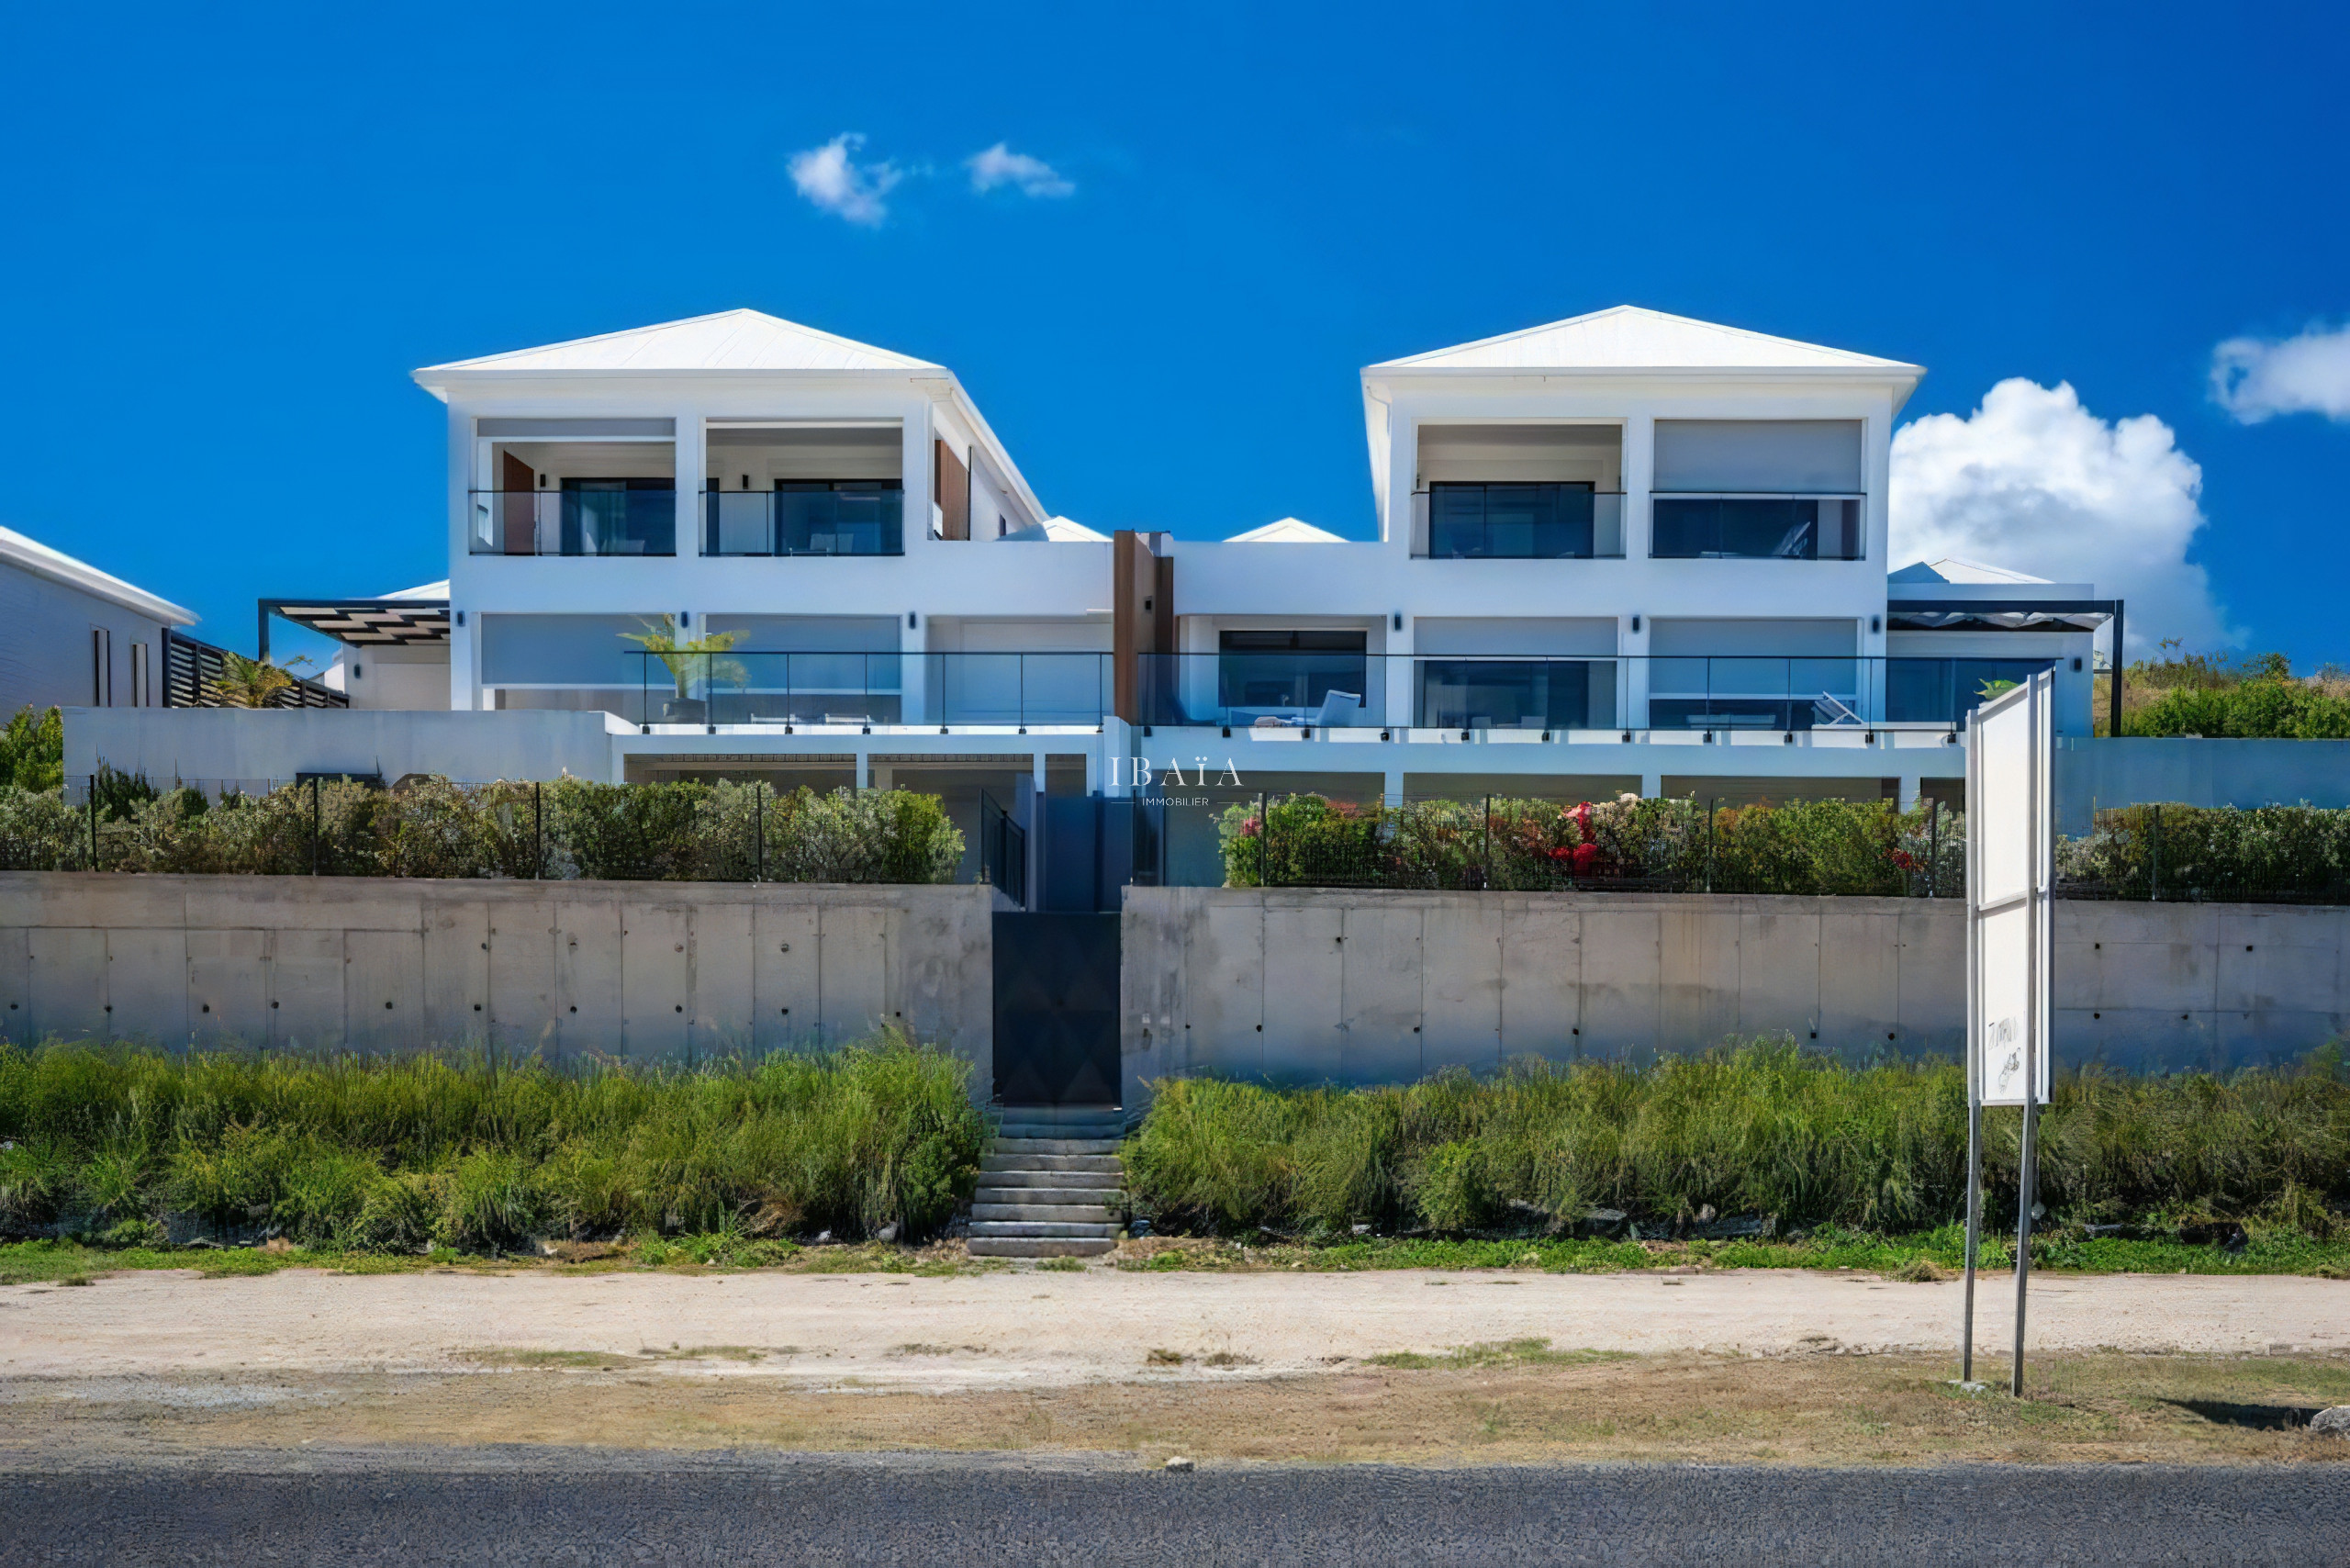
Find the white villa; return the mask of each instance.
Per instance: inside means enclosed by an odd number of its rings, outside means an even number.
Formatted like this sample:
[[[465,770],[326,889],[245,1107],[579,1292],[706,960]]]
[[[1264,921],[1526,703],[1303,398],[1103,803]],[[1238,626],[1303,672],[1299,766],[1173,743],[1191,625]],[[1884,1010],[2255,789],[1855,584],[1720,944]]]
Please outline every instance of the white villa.
[[[1048,511],[953,371],[746,309],[425,368],[415,379],[448,407],[447,586],[371,600],[274,601],[264,608],[346,644],[324,681],[358,711],[455,710],[468,719],[434,727],[430,771],[484,778],[513,753],[498,726],[563,725],[565,767],[621,779],[762,776],[779,785],[909,784],[1035,823],[1040,797],[1162,798],[1207,809],[1261,791],[1308,790],[1362,801],[1436,795],[1953,798],[1961,789],[1964,715],[1997,684],[2054,669],[2063,734],[2091,734],[2093,633],[2121,609],[2092,591],[1954,560],[1890,569],[1887,514],[1888,443],[1919,366],[1626,307],[1367,366],[1360,375],[1377,538],[1355,543],[1290,517],[1218,542],[1093,530]],[[188,746],[115,765],[287,778],[325,763],[297,752],[345,716],[311,711],[244,735],[236,759],[188,767]],[[1169,825],[1169,876],[1206,868],[1198,835]]]

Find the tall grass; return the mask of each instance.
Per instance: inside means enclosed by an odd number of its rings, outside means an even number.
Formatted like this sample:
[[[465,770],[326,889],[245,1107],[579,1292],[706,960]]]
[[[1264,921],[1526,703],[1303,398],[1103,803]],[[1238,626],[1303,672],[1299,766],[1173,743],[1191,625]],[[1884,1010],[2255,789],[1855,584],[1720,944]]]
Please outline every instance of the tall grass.
[[[1699,1215],[1774,1215],[1785,1226],[1830,1224],[1893,1232],[1932,1227],[1964,1215],[1965,1136],[1964,1071],[1953,1062],[1909,1062],[1855,1069],[1782,1041],[1757,1041],[1700,1057],[1665,1058],[1645,1070],[1611,1063],[1516,1063],[1490,1081],[1449,1073],[1406,1087],[1283,1091],[1211,1080],[1164,1080],[1125,1157],[1131,1192],[1165,1222],[1225,1231],[1253,1226],[1333,1234],[1355,1224],[1455,1232],[1524,1224],[1559,1230],[1604,1207],[1672,1223]],[[2325,1234],[2350,1196],[2350,1087],[2331,1053],[2297,1070],[2134,1078],[2087,1071],[2062,1079],[2042,1123],[2041,1199],[2063,1219],[2174,1225],[2212,1218],[2248,1219]],[[1985,1172],[1990,1193],[2014,1192],[2021,1124],[2015,1112],[1987,1116]]]
[[[127,1238],[150,1234],[168,1215],[194,1216],[225,1227],[269,1224],[301,1243],[392,1248],[433,1243],[476,1249],[516,1246],[530,1236],[628,1232],[871,1233],[894,1221],[912,1236],[936,1230],[972,1190],[987,1127],[970,1100],[968,1063],[893,1036],[825,1055],[778,1054],[685,1071],[600,1066],[579,1074],[475,1059],[252,1057],[51,1045],[0,1052],[0,1234],[57,1225]]]

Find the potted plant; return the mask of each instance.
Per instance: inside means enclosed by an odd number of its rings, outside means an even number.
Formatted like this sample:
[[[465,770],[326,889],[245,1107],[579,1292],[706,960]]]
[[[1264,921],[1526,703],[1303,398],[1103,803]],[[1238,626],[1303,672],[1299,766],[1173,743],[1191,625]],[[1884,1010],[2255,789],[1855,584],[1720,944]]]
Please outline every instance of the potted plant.
[[[642,632],[620,633],[659,660],[667,668],[675,686],[675,697],[664,700],[663,718],[667,722],[709,723],[708,692],[715,682],[744,683],[748,675],[741,661],[716,657],[732,649],[744,634],[739,632],[722,632],[693,638],[682,637],[674,615],[663,614],[657,621],[641,619]],[[692,684],[698,678],[702,682],[703,698],[692,697]]]

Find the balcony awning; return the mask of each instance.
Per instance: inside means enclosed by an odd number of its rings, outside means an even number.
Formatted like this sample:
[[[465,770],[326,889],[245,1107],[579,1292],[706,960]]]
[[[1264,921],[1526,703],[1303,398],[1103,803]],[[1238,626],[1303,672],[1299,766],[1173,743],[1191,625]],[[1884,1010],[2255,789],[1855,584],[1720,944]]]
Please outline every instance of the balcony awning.
[[[259,607],[266,650],[266,622],[274,614],[335,640],[355,646],[417,645],[446,643],[451,629],[448,600],[397,598],[350,599],[330,599],[261,600]]]
[[[2121,601],[2086,599],[1893,599],[1887,604],[1887,625],[1892,630],[2017,631],[2090,632],[2121,614]]]

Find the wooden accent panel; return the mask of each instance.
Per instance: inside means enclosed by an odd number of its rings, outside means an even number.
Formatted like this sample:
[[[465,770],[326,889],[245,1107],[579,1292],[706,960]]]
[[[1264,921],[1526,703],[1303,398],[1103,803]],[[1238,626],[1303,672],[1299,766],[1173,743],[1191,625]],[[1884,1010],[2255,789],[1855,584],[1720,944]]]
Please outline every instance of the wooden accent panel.
[[[1113,533],[1113,581],[1114,711],[1127,723],[1146,722],[1142,655],[1173,651],[1172,563],[1156,558],[1144,536],[1126,529]]]
[[[946,540],[968,540],[970,536],[970,487],[968,468],[944,440],[934,441],[934,498],[942,510],[941,535]]]

